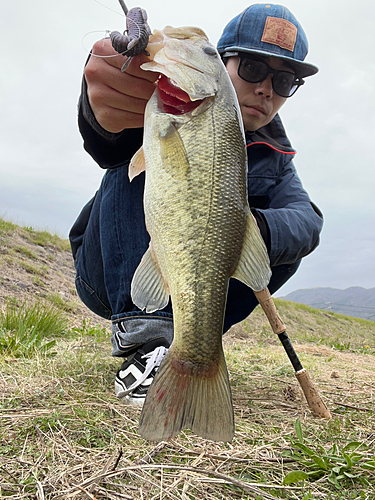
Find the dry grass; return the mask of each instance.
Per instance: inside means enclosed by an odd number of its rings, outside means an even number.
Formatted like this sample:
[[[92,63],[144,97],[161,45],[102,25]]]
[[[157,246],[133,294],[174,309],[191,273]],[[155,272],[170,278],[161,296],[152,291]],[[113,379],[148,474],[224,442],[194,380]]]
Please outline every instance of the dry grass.
[[[342,489],[348,496],[329,496],[340,494],[328,481],[306,483],[301,486],[283,486],[284,476],[296,467],[293,460],[282,458],[282,452],[292,447],[288,436],[294,436],[294,425],[297,418],[302,420],[305,433],[312,441],[328,448],[334,442],[342,444],[355,440],[367,445],[373,454],[375,437],[374,431],[375,363],[374,356],[337,352],[327,348],[304,345],[299,348],[305,365],[309,370],[334,416],[331,422],[312,418],[284,354],[278,345],[261,346],[256,332],[250,337],[239,331],[237,327],[225,339],[226,355],[230,372],[236,421],[236,435],[231,443],[213,443],[199,438],[187,431],[169,442],[149,443],[140,438],[138,431],[139,409],[119,404],[113,393],[113,382],[118,362],[109,357],[107,341],[82,336],[69,341],[59,340],[57,356],[51,358],[38,356],[32,359],[7,359],[2,362],[0,385],[1,402],[0,407],[0,470],[1,498],[56,499],[199,499],[328,498],[362,498],[351,494],[364,487],[355,483]],[[375,498],[375,489],[367,486],[369,496],[363,498]]]
[[[0,300],[18,304],[34,299],[50,306],[52,301],[66,317],[71,328],[65,337],[56,336],[56,345],[44,355],[38,352],[30,357],[14,357],[8,352],[0,356],[0,498],[40,500],[65,499],[155,500],[164,499],[307,499],[375,499],[375,469],[361,467],[365,463],[375,463],[375,323],[358,320],[277,300],[278,309],[303,364],[308,370],[333,415],[332,421],[316,419],[311,416],[285,353],[260,310],[256,310],[249,319],[233,328],[225,337],[224,342],[233,395],[236,429],[232,443],[213,443],[199,438],[187,431],[169,442],[151,443],[144,441],[138,434],[139,409],[122,405],[113,394],[114,377],[120,363],[110,356],[109,330],[105,331],[78,301],[73,290],[74,268],[65,243],[0,220],[0,243],[5,256],[12,257],[12,250],[32,265],[42,264],[48,268],[38,282],[14,259],[13,263],[0,259]],[[361,461],[347,470],[353,477],[343,476],[338,489],[330,480],[329,473],[290,485],[282,484],[288,473],[297,469],[309,470],[307,466],[285,455],[297,438],[295,426],[297,419],[301,419],[305,442],[316,454],[317,460],[334,445],[341,449],[350,442],[357,442]],[[80,328],[83,316],[91,319]]]

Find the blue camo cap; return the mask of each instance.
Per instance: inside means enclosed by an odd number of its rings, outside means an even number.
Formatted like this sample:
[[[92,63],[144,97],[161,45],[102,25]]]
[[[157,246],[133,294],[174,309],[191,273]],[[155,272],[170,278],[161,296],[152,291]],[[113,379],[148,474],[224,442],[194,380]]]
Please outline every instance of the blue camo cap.
[[[291,12],[284,6],[273,4],[252,4],[227,24],[217,45],[218,53],[223,54],[233,52],[240,52],[276,57],[287,61],[301,78],[313,75],[318,72],[318,67],[309,63],[303,62],[308,52],[308,42],[305,33],[300,24]]]

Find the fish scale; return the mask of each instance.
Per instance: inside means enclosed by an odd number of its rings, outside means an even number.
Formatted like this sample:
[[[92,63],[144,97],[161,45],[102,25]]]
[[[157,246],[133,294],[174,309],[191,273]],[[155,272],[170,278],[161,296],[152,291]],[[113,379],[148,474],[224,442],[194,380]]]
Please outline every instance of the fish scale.
[[[160,45],[160,32],[153,35],[161,48],[156,53],[152,62],[143,65],[142,69],[161,72],[171,79],[193,99],[200,97],[201,103],[193,111],[176,116],[165,111],[157,89],[146,106],[143,148],[131,163],[131,176],[146,168],[144,203],[146,225],[151,239],[150,246],[132,280],[132,301],[140,308],[150,312],[164,308],[171,296],[174,324],[174,340],[148,392],[140,420],[140,434],[148,440],[168,440],[179,433],[182,428],[190,428],[200,436],[217,441],[231,440],[235,431],[229,380],[222,347],[223,325],[229,279],[235,277],[254,289],[262,290],[268,283],[270,272],[267,251],[250,212],[247,199],[247,159],[243,128],[236,95],[224,66],[213,50],[201,50],[211,46],[202,31],[192,28],[166,28],[163,32],[164,42]],[[177,33],[179,38],[177,44],[172,35]]]

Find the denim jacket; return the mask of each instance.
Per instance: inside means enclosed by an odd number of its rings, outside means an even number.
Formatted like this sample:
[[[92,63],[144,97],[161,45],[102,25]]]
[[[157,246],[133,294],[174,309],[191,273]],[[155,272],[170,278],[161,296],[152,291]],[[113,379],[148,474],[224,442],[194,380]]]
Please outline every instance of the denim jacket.
[[[294,263],[313,251],[319,243],[319,236],[323,223],[323,216],[317,206],[311,201],[298,176],[292,160],[297,152],[292,148],[281,121],[277,114],[271,123],[255,132],[246,134],[248,157],[248,192],[250,208],[257,222],[268,249],[271,266]],[[103,169],[109,169],[125,166],[142,144],[143,129],[127,129],[119,133],[111,133],[104,130],[97,122],[89,104],[85,79],[83,79],[82,92],[79,104],[78,125],[84,141],[84,148]],[[90,210],[90,201],[78,219],[71,233],[72,249],[79,246],[84,229]],[[76,233],[77,241],[73,241]]]

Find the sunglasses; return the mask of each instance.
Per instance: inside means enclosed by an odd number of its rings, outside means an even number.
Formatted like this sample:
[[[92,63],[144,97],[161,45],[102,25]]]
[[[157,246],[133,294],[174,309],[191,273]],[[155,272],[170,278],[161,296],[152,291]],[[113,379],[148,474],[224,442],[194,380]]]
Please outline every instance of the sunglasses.
[[[269,66],[264,60],[242,53],[231,53],[231,55],[239,55],[240,61],[238,68],[238,75],[244,80],[251,83],[258,83],[264,81],[270,73],[272,76],[272,87],[276,94],[282,97],[287,98],[292,96],[305,81],[301,78],[297,77],[294,73],[284,70],[277,70]]]

